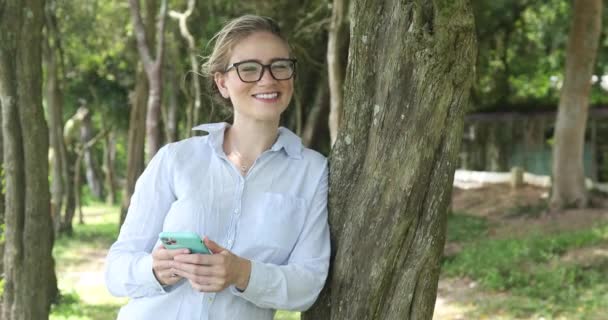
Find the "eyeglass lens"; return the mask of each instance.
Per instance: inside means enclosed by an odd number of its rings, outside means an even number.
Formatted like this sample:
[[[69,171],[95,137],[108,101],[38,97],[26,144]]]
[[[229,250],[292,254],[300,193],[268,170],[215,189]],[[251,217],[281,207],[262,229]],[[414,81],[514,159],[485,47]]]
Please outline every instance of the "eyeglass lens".
[[[260,80],[264,69],[263,65],[257,62],[253,61],[249,61],[238,64],[237,69],[239,75],[242,81],[249,82],[255,82]],[[289,79],[293,76],[294,70],[294,65],[293,61],[287,60],[279,60],[271,63],[269,68],[270,72],[274,79],[279,80],[285,80]]]

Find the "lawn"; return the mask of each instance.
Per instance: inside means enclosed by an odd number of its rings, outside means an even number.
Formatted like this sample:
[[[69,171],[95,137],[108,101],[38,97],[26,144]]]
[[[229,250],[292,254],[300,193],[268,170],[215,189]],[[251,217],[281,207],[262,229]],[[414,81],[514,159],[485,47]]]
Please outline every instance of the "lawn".
[[[487,236],[489,223],[483,218],[471,216],[465,213],[458,213],[449,217],[448,228],[448,241],[459,242],[462,249],[452,255],[445,257],[442,269],[442,281],[449,281],[455,279],[468,279],[467,283],[478,286],[475,292],[466,292],[471,299],[461,298],[460,303],[473,303],[474,307],[464,314],[470,319],[496,319],[499,314],[501,319],[600,319],[608,313],[608,223],[600,222],[590,227],[578,230],[544,233],[538,230],[526,235],[514,237],[495,238]]]
[[[458,307],[459,317],[438,316],[441,312],[439,302],[434,319],[600,319],[608,313],[608,214],[602,213],[596,217],[605,217],[585,226],[557,232],[549,228],[522,230],[539,221],[538,215],[530,214],[528,218],[510,213],[505,215],[507,220],[497,220],[460,211],[450,216],[448,222],[448,243],[457,245],[458,249],[446,255],[443,262],[438,301],[442,300],[450,307]],[[115,319],[118,309],[128,300],[112,297],[106,290],[103,281],[103,264],[107,250],[117,235],[118,207],[95,204],[84,208],[86,225],[75,224],[74,236],[57,238],[54,249],[59,285],[62,295],[60,304],[54,305],[50,319],[91,320]],[[274,319],[291,320],[299,319],[299,313],[279,311]],[[512,219],[522,219],[522,226],[514,229]],[[518,233],[499,232],[509,226]]]
[[[112,297],[107,291],[103,281],[103,264],[107,250],[116,238],[118,231],[117,223],[119,212],[119,207],[96,203],[83,208],[85,225],[74,223],[74,233],[72,237],[63,236],[56,240],[53,252],[55,258],[59,287],[62,295],[60,303],[52,307],[50,320],[102,320],[115,319],[120,307],[126,303],[128,299]],[[278,320],[295,320],[300,318],[299,313],[283,311],[279,311],[274,318]]]

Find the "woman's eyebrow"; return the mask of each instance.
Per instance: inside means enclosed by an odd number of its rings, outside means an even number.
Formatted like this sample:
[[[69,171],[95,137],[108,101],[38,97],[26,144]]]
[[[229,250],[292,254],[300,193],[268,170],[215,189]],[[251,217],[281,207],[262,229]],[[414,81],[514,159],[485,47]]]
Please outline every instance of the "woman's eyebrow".
[[[243,59],[245,60],[240,60],[235,62],[235,63],[250,62],[257,62],[261,64],[263,64],[263,62],[259,59]],[[277,57],[269,60],[270,62],[271,63],[277,61],[288,60],[291,58],[287,57]]]

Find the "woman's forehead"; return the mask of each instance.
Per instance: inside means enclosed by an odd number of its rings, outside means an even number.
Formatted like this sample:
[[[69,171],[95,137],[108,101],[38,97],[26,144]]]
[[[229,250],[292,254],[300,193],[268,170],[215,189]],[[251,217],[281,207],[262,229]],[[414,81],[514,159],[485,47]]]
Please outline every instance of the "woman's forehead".
[[[231,62],[247,60],[256,60],[267,63],[275,59],[289,58],[289,49],[284,40],[273,34],[266,32],[256,32],[237,42],[232,49],[231,56]]]

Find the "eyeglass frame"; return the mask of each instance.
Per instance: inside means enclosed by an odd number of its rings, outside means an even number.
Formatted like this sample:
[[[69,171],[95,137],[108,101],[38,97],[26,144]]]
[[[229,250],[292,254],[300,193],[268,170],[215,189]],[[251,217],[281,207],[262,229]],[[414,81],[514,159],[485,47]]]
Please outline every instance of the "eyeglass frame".
[[[263,64],[256,60],[246,60],[237,62],[230,65],[225,69],[224,73],[230,72],[229,71],[234,68],[236,71],[239,78],[242,82],[249,83],[254,83],[260,81],[264,75],[266,69],[268,69],[270,74],[273,79],[279,81],[288,80],[294,78],[296,73],[296,69],[297,59],[293,58],[283,58],[274,60],[269,64]],[[238,69],[238,66],[245,63],[250,63],[254,62],[262,66],[262,71],[258,79],[254,81],[247,81],[243,80]],[[271,69],[271,65],[278,61],[291,61],[293,64],[293,70],[292,74],[289,78],[283,79],[277,79],[273,73]]]

